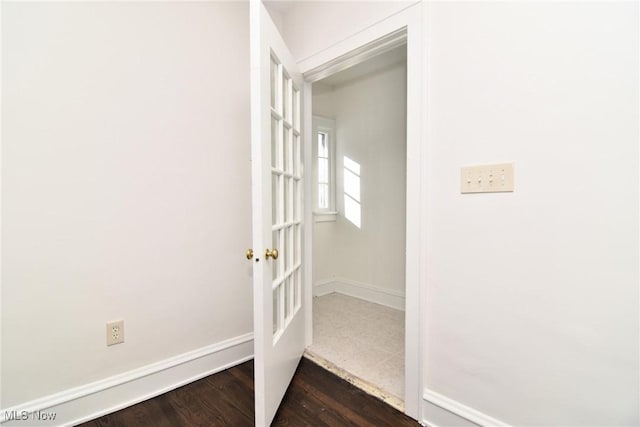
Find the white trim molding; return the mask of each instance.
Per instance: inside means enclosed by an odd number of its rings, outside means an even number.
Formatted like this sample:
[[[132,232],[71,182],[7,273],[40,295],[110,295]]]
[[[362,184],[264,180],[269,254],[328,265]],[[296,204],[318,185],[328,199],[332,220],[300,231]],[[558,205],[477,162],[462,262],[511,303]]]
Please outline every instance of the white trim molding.
[[[253,358],[253,333],[248,333],[126,372],[101,380],[11,407],[0,409],[0,423],[2,427],[26,425],[24,421],[29,421],[28,425],[67,426],[76,425],[116,411],[154,397],[210,375],[244,362]],[[41,418],[51,418],[46,421]]]
[[[354,297],[403,311],[405,310],[405,296],[404,292],[382,288],[373,285],[342,278],[333,278],[331,279],[318,281],[314,284],[313,291],[313,296],[320,296],[332,293],[338,293]]]
[[[303,73],[306,81],[315,82],[350,67],[363,62],[376,56],[391,50],[406,43],[407,37],[407,33],[406,28],[401,28],[344,54]]]
[[[320,212],[315,212],[314,210],[313,214],[314,222],[335,222],[337,219],[338,212],[336,211]]]
[[[464,426],[503,427],[510,427],[510,425],[452,399],[447,397],[432,390],[424,388],[423,399],[424,406],[422,423],[427,426],[435,427],[440,426],[445,427],[449,425]]]

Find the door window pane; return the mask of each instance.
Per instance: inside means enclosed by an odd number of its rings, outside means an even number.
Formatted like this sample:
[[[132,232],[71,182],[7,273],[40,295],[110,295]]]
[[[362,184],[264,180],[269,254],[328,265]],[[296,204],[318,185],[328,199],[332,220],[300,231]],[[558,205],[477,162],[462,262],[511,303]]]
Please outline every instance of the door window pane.
[[[299,130],[300,126],[299,125],[299,111],[300,93],[294,86],[293,91],[293,125],[294,129]]]
[[[299,137],[298,136],[294,136],[293,141],[293,174],[297,176],[299,176],[300,172],[299,168],[300,156]]]
[[[296,221],[300,220],[300,203],[301,205],[300,189],[301,181],[295,179],[294,184],[294,202],[293,206],[294,210],[293,215],[293,220]]]
[[[285,182],[284,185],[284,201],[283,199],[284,207],[284,211],[283,222],[285,222],[289,221],[289,217],[288,206],[290,198],[289,187],[288,182],[290,178],[284,177]]]
[[[276,119],[272,117],[271,122],[271,163],[272,167],[277,167],[277,159],[278,155],[277,150],[277,137],[278,123]]]
[[[278,224],[279,220],[279,204],[278,202],[280,198],[279,197],[278,175],[272,173],[272,224],[274,225]]]
[[[283,168],[285,171],[290,173],[292,169],[291,164],[291,146],[290,129],[284,127],[284,139],[283,143],[284,153],[283,152],[284,158],[284,164]]]
[[[291,79],[285,76],[283,83],[283,95],[284,115],[285,119],[289,121],[291,120],[291,98],[290,93]]]
[[[294,265],[298,265],[300,261],[300,251],[301,247],[300,242],[300,225],[295,225],[294,228],[294,236],[293,247],[294,245],[293,251],[295,256],[294,259]]]
[[[277,261],[272,259],[269,261],[272,268],[272,280],[275,281],[281,275],[279,270],[280,266],[280,256]],[[280,248],[279,235],[280,231],[272,231],[272,240],[271,249],[276,248],[276,249]]]
[[[301,286],[301,268],[297,269],[295,275],[296,279],[294,283],[294,303],[296,311],[300,306],[301,300],[301,294],[300,290]]]
[[[271,107],[276,108],[276,97],[277,89],[278,71],[278,67],[276,63],[273,58],[271,58],[270,65],[270,103]]]
[[[279,329],[279,325],[280,299],[279,292],[281,287],[279,286],[273,290],[273,302],[272,306],[273,314],[272,313],[273,321],[273,326],[272,331],[275,335]]]
[[[291,250],[290,241],[290,227],[286,227],[284,231],[284,239],[283,252],[284,270],[284,274],[288,273],[287,272],[290,268],[289,258],[290,248]]]
[[[284,316],[285,318],[289,318],[291,314],[290,305],[291,301],[290,280],[291,279],[287,278],[283,286],[284,296]]]

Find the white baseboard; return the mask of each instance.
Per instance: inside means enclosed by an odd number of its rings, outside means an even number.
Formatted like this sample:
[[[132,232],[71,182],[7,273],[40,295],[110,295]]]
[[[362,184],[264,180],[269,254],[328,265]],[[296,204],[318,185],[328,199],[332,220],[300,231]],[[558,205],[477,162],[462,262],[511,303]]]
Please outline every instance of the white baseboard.
[[[174,389],[253,358],[253,334],[249,333],[167,359],[105,379],[11,407],[0,409],[0,423],[3,427],[33,425],[60,426],[72,426],[124,408],[167,392]],[[55,418],[47,421],[37,420],[48,414],[55,414]]]
[[[423,395],[423,417],[422,424],[431,427],[473,427],[477,426],[488,427],[509,427],[509,424],[503,422],[454,400],[433,391],[425,388]]]
[[[320,296],[335,292],[354,297],[403,311],[405,310],[405,297],[404,292],[386,289],[363,283],[343,278],[334,278],[332,279],[319,281],[314,284],[313,291],[313,296]]]

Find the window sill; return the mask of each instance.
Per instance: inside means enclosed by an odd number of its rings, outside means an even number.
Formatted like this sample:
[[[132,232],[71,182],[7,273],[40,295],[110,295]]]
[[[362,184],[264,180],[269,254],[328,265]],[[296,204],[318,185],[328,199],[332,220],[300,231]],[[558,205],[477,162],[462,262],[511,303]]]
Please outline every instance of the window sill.
[[[314,222],[334,222],[336,221],[338,212],[330,211],[323,212],[319,212],[313,211]]]

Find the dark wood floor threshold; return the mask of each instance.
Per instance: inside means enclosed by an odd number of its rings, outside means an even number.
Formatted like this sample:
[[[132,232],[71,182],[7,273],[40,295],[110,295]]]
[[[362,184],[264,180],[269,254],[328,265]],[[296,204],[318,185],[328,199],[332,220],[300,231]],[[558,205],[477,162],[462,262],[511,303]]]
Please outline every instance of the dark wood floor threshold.
[[[254,426],[254,404],[253,361],[249,361],[130,407],[82,424],[85,427],[101,427],[134,426],[138,427],[217,426]],[[303,357],[272,425],[277,426],[362,426],[390,427],[419,426],[417,422],[376,398],[366,393]]]

